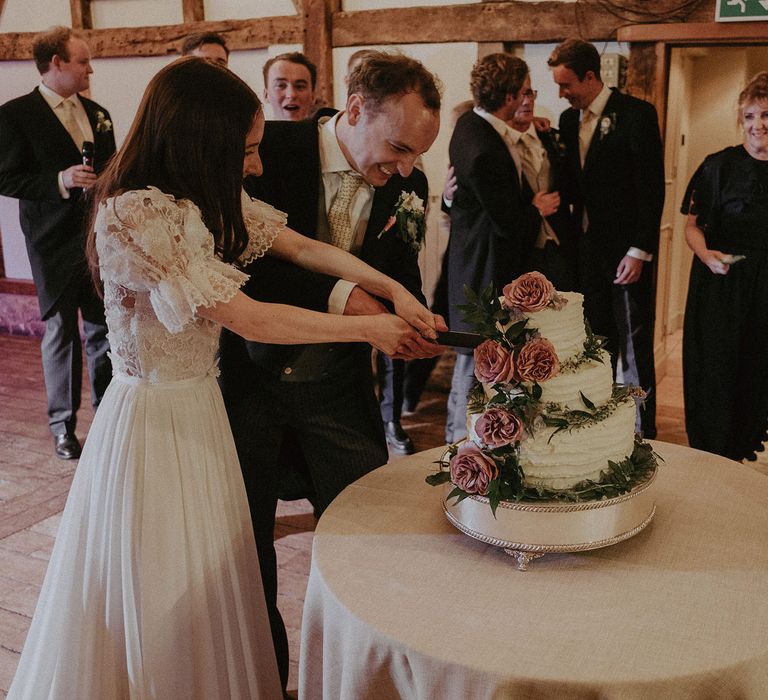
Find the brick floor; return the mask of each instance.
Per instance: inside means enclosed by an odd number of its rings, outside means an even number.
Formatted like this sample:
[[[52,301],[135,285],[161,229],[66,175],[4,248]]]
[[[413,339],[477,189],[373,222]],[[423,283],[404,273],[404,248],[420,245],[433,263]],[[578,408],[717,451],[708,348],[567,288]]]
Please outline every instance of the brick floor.
[[[56,459],[52,453],[52,442],[45,420],[45,401],[38,340],[28,337],[0,335],[0,352],[3,369],[0,375],[0,698],[4,698],[14,672],[38,594],[62,509],[76,463]],[[291,655],[289,689],[296,689],[300,622],[310,563],[312,534],[316,524],[307,501],[280,503],[275,534],[280,568],[280,606],[287,623]],[[452,368],[451,357],[445,357],[438,365],[417,412],[403,421],[419,451],[442,444],[446,397]],[[658,439],[686,444],[683,424],[679,346],[667,375],[658,388]],[[84,438],[92,417],[87,386],[84,390],[78,432]]]

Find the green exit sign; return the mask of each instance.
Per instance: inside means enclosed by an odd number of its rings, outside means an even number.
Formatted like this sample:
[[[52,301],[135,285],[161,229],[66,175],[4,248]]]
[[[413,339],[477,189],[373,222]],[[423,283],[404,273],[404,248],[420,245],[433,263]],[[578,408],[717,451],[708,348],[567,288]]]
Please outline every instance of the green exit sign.
[[[717,0],[716,20],[721,22],[732,21],[749,21],[768,20],[768,0]]]

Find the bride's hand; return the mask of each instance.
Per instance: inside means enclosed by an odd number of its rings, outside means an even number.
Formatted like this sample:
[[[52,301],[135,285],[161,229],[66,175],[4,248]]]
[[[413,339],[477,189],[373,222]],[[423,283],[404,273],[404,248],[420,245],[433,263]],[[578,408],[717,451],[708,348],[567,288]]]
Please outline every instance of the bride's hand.
[[[420,342],[425,342],[416,329],[411,326],[398,316],[387,313],[367,317],[371,320],[370,334],[368,342],[379,351],[396,358],[403,357],[406,350]]]
[[[422,337],[420,333],[398,316],[389,313],[370,316],[371,324],[368,341],[374,347],[395,359],[418,359],[436,356],[444,351],[444,347]],[[442,322],[441,316],[435,317]]]
[[[448,331],[447,327],[441,315],[434,314],[417,300],[411,293],[401,287],[393,296],[392,300],[395,308],[395,313],[418,331],[422,337],[430,341],[436,340],[437,331]]]

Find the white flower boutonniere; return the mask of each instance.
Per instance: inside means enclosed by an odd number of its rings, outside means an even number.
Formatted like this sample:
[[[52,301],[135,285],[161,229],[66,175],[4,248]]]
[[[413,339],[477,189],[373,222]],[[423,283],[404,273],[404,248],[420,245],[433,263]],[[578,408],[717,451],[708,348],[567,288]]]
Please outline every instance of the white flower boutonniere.
[[[599,124],[599,132],[600,140],[602,140],[612,132],[613,132],[616,126],[616,113],[612,112],[602,117]]]
[[[397,235],[418,254],[424,239],[426,227],[424,201],[412,191],[408,193],[402,190],[399,198],[383,230],[379,233],[378,238],[397,225]]]
[[[96,112],[96,131],[99,133],[106,133],[112,130],[113,126],[111,120],[107,119],[105,113],[100,110]]]

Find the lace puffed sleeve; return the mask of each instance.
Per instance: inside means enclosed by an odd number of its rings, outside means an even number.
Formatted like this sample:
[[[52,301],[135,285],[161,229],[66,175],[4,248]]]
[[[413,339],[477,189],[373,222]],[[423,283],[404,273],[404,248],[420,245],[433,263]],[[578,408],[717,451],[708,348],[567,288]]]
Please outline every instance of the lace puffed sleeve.
[[[250,198],[243,189],[242,196],[242,208],[244,220],[249,234],[249,245],[240,257],[240,264],[246,265],[255,259],[264,255],[270,247],[277,236],[286,226],[287,218],[286,214],[259,200]]]
[[[105,285],[114,283],[136,292],[148,292],[151,305],[159,321],[171,332],[179,332],[194,319],[198,307],[205,307],[230,300],[248,278],[247,274],[215,257],[213,237],[205,226],[196,206],[187,200],[177,200],[153,187],[145,190],[133,190],[110,199],[101,205],[96,222],[96,241],[102,279]]]

